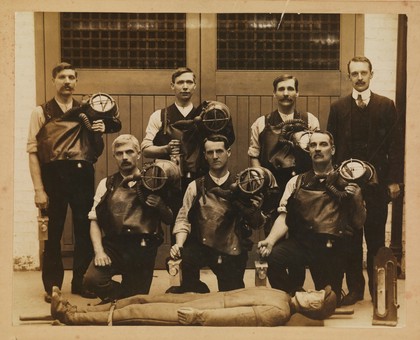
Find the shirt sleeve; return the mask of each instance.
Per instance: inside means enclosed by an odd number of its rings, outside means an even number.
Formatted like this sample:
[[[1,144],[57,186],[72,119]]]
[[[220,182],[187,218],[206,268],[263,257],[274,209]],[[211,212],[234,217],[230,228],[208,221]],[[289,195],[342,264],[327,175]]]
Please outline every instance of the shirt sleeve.
[[[146,148],[153,145],[153,141],[156,135],[161,128],[162,124],[161,119],[161,110],[159,109],[151,114],[148,124],[145,131],[145,136],[141,144],[141,151],[142,151]]]
[[[184,195],[183,204],[178,213],[173,231],[174,235],[180,232],[189,233],[191,232],[191,224],[188,219],[188,214],[192,206],[194,200],[197,195],[197,190],[196,181],[192,181],[188,186]]]
[[[313,131],[315,130],[319,130],[320,128],[320,124],[318,118],[313,115],[312,113],[308,112],[308,123],[309,129]]]
[[[279,206],[277,210],[280,213],[285,212],[283,213],[287,213],[287,209],[286,208],[288,201],[288,200],[293,193],[296,189],[296,184],[298,176],[293,176],[287,183],[282,197],[279,203]]]
[[[103,196],[106,192],[107,190],[106,186],[106,182],[107,178],[103,178],[99,183],[94,197],[94,202],[91,210],[88,214],[89,221],[90,220],[97,220],[96,209],[96,207],[101,200]]]
[[[252,124],[251,128],[250,145],[248,151],[248,156],[258,158],[260,154],[260,150],[259,137],[260,134],[263,130],[265,126],[265,116],[261,116]]]
[[[27,152],[30,153],[36,153],[37,151],[37,141],[36,137],[39,131],[44,124],[45,122],[45,118],[43,110],[41,106],[38,106],[32,111],[30,119],[28,136],[27,143]]]

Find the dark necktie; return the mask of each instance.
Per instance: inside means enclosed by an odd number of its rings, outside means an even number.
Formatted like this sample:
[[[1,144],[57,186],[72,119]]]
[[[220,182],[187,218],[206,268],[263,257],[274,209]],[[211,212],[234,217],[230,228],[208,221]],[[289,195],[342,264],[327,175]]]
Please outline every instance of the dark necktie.
[[[363,109],[367,106],[366,105],[363,100],[361,95],[359,94],[357,98],[356,103],[358,107]]]

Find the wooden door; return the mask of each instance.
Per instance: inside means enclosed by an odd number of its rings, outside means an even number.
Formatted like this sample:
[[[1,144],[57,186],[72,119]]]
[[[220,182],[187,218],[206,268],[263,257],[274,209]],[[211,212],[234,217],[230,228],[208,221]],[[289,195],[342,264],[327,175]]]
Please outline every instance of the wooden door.
[[[217,66],[217,15],[190,13],[185,15],[186,25],[186,65],[195,71],[197,78],[197,88],[194,100],[195,106],[204,100],[217,100],[223,102],[229,107],[235,127],[236,141],[232,148],[231,171],[235,173],[249,166],[247,153],[249,141],[250,126],[259,116],[273,110],[272,80],[281,73],[291,73],[299,79],[299,90],[298,109],[309,111],[319,118],[322,128],[326,127],[327,116],[331,102],[350,90],[346,78],[346,63],[352,56],[363,51],[363,39],[355,39],[363,35],[363,15],[340,15],[340,53],[339,70],[332,71],[256,70],[219,70]],[[100,69],[78,68],[79,82],[77,88],[78,96],[102,92],[112,95],[118,104],[123,127],[119,134],[105,135],[106,149],[95,166],[95,183],[117,170],[112,156],[110,145],[117,135],[123,133],[131,133],[141,141],[151,113],[157,109],[167,106],[173,102],[173,95],[170,87],[171,69]],[[36,13],[37,83],[37,99],[40,104],[54,95],[53,89],[50,85],[52,67],[61,60],[60,13]],[[63,254],[69,256],[70,261],[66,261],[66,267],[71,269],[71,259],[73,247],[73,234],[70,214],[69,214],[62,242]],[[165,243],[160,247],[155,268],[164,268],[164,260],[169,254],[170,236],[166,227]],[[254,244],[263,237],[262,232],[255,232],[253,238]],[[255,257],[255,245],[248,264],[252,268]]]

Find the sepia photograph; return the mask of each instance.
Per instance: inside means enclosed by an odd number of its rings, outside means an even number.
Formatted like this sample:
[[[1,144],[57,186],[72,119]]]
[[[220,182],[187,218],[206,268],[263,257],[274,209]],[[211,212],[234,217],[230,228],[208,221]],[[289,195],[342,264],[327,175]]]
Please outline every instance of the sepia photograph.
[[[1,283],[6,297],[1,324],[9,339],[168,338],[182,337],[199,338],[308,338],[359,337],[416,339],[420,332],[415,320],[419,303],[418,236],[417,110],[419,25],[416,21],[420,5],[417,1],[234,1],[194,2],[74,1],[64,6],[48,0],[34,4],[25,0],[18,4],[8,1],[1,6],[2,87],[5,105],[2,162],[2,240]]]

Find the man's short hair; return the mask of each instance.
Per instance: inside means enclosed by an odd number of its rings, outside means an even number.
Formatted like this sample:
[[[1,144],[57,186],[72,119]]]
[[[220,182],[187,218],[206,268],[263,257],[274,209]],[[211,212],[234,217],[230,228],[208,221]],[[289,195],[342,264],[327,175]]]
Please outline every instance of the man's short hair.
[[[332,134],[328,131],[324,130],[317,130],[313,132],[312,135],[317,133],[322,134],[329,136],[331,146],[335,146],[334,138]]]
[[[174,73],[172,75],[172,83],[174,84],[177,77],[178,77],[185,73],[192,73],[193,75],[194,82],[196,81],[196,77],[194,73],[190,68],[186,67],[179,67],[181,68],[176,69]]]
[[[62,62],[58,64],[52,69],[52,75],[53,79],[55,79],[57,75],[57,74],[66,69],[74,70],[75,71],[76,79],[77,77],[77,72],[74,66],[70,64],[65,62]]]
[[[287,74],[283,74],[275,78],[273,82],[273,92],[275,92],[277,91],[277,87],[278,83],[287,80],[292,79],[294,80],[296,92],[298,92],[298,79],[295,77],[291,75]]]
[[[127,143],[132,143],[136,152],[140,152],[140,145],[138,139],[134,136],[130,134],[121,134],[113,141],[112,146],[112,153],[114,154],[116,148],[122,145],[129,144]]]
[[[367,57],[363,56],[354,56],[348,63],[347,65],[348,73],[350,73],[350,63],[353,62],[364,62],[368,64],[370,72],[372,72],[372,64],[370,60]]]
[[[204,139],[203,144],[203,148],[205,151],[205,147],[204,146],[207,141],[216,142],[223,142],[224,144],[225,149],[227,150],[230,148],[230,144],[228,138],[225,136],[221,134],[214,134]]]

